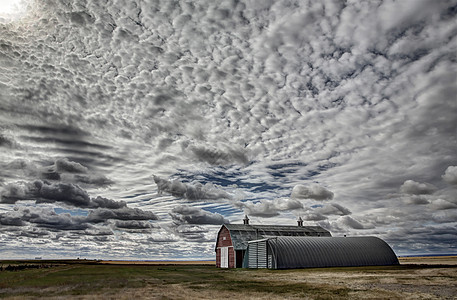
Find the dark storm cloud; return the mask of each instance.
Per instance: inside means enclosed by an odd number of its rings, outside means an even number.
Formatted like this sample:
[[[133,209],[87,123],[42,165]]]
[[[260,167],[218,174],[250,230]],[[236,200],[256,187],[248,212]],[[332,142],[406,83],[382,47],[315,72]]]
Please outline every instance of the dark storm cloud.
[[[180,197],[195,201],[196,200],[211,200],[230,199],[231,197],[228,193],[211,184],[203,185],[199,183],[191,184],[184,183],[178,180],[169,180],[163,179],[157,176],[154,176],[154,181],[157,185],[158,190],[159,194],[165,192],[177,197]]]
[[[304,199],[325,200],[329,200],[333,199],[334,193],[325,188],[319,185],[315,184],[308,185],[310,186],[296,185],[293,189],[291,195],[292,198],[299,199]]]
[[[199,208],[194,207],[185,205],[181,205],[171,209],[173,210],[169,213],[173,220],[178,223],[199,224],[211,224],[216,225],[227,224],[231,222],[224,218],[221,214],[217,213],[212,213]]]
[[[123,201],[116,201],[102,197],[92,198],[89,197],[88,193],[77,185],[64,183],[49,183],[51,182],[37,180],[33,182],[22,182],[10,183],[3,188],[1,192],[1,203],[15,203],[20,200],[33,200],[37,203],[62,203],[76,207],[89,208],[96,208],[100,207],[107,208],[121,208],[126,207],[126,203]]]
[[[44,179],[53,180],[51,179],[59,180],[81,184],[98,186],[100,187],[109,186],[115,182],[105,176],[100,174],[93,174],[93,172],[90,172],[88,168],[81,164],[77,162],[71,161],[66,158],[61,159],[57,159],[54,164],[54,165],[47,168],[47,173],[43,172],[42,174],[51,174],[55,176],[55,178],[44,177]]]
[[[409,228],[400,228],[396,231],[391,231],[386,234],[384,238],[386,241],[392,245],[396,245],[396,251],[400,250],[416,254],[433,253],[451,254],[455,252],[455,248],[454,243],[457,237],[457,227],[455,226],[443,225],[445,226],[433,226]],[[405,235],[409,237],[406,241],[404,238]]]
[[[114,224],[119,228],[124,229],[145,229],[154,227],[149,223],[144,221],[149,220],[157,220],[158,218],[154,213],[136,208],[130,208],[126,207],[109,209],[107,208],[99,208],[91,210],[87,216],[75,216],[68,213],[56,213],[55,210],[48,208],[29,207],[27,208],[16,208],[12,211],[0,214],[0,222],[3,226],[21,227],[20,231],[27,231],[26,226],[30,225],[41,227],[54,232],[74,230],[87,230],[79,234],[99,235],[108,230],[106,221],[111,220],[116,220]],[[94,224],[99,224],[102,223],[102,227],[95,227]]]
[[[62,230],[82,230],[87,229],[90,225],[85,222],[85,218],[72,216],[69,214],[59,214],[55,213],[53,209],[30,208],[20,208],[11,212],[0,215],[0,219],[2,220],[6,219],[19,218],[22,220],[22,224],[6,224],[2,222],[3,225],[24,226],[28,223],[32,224],[35,226],[46,228],[49,230],[57,231]]]
[[[25,224],[20,215],[14,214],[13,214],[4,213],[0,214],[0,224],[7,226],[24,226]]]
[[[84,166],[77,162],[70,161],[67,159],[57,159],[55,162],[55,168],[57,172],[78,173],[88,173],[88,168]]]
[[[114,223],[117,228],[126,229],[148,229],[153,228],[152,224],[146,221],[127,220],[125,221],[120,220],[116,220],[116,222]]]
[[[4,147],[9,148],[13,146],[14,145],[13,141],[6,137],[1,134],[0,135],[0,147]]]
[[[114,209],[98,208],[90,211],[89,215],[87,217],[87,221],[95,223],[102,222],[112,219],[117,220],[157,220],[158,216],[152,212],[143,210],[136,208],[123,207],[121,208]]]
[[[19,159],[0,165],[3,168],[6,175],[10,174],[10,176],[15,174],[22,173],[21,175],[27,178],[40,178],[44,180],[55,181],[62,181],[65,183],[71,183],[102,187],[109,186],[115,182],[101,174],[97,174],[93,171],[89,171],[87,167],[77,162],[71,161],[66,158],[59,158],[50,166],[46,161],[45,166],[38,165],[35,163],[30,161]]]
[[[51,126],[42,125],[28,124],[19,124],[18,127],[26,130],[32,133],[38,133],[42,135],[49,136],[54,136],[63,137],[63,136],[71,138],[82,138],[89,135],[88,133],[81,129],[77,127],[69,125],[63,124],[54,124]]]

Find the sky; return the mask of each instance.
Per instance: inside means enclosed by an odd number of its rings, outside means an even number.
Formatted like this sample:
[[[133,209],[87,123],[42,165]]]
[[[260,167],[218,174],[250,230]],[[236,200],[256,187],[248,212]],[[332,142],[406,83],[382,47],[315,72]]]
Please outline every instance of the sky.
[[[229,0],[225,1],[117,0],[20,0],[12,7],[0,2],[0,258],[79,258],[143,260],[213,260],[216,234],[222,223],[241,224],[246,213],[252,224],[275,225],[296,225],[300,216],[306,225],[320,225],[336,236],[376,236],[388,242],[397,255],[457,253],[457,0],[351,1],[279,1]]]

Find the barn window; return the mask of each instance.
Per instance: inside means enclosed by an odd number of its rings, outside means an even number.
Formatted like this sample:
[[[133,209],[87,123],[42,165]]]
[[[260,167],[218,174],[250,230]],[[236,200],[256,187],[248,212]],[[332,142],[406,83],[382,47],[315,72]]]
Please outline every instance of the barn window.
[[[223,240],[226,240],[226,237],[223,237]]]

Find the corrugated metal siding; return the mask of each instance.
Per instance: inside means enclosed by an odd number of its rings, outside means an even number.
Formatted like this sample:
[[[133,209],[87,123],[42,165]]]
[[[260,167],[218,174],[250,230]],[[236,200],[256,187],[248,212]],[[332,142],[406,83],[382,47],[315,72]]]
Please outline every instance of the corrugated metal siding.
[[[257,258],[258,256],[257,264],[257,268],[267,268],[267,242],[266,240],[258,243],[257,252],[258,253]]]
[[[376,237],[317,237],[278,237],[268,239],[269,246],[275,254],[277,259],[276,264],[276,268],[294,268],[317,267],[346,266],[392,265],[398,264],[398,260],[395,254],[388,244]]]
[[[267,258],[268,254],[267,249],[267,240],[260,240],[250,243],[249,242],[248,252],[249,250],[248,257],[248,267],[251,268],[267,268],[268,266]]]
[[[248,249],[248,268],[257,268],[257,256],[258,258],[257,249],[257,243],[250,243]]]

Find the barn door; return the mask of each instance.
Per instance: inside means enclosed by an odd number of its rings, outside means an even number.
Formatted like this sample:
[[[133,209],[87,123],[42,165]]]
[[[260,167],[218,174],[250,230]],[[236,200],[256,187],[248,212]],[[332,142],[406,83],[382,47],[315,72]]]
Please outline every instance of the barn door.
[[[228,268],[228,260],[229,262],[228,255],[228,247],[222,247],[220,248],[221,252],[221,268]]]

